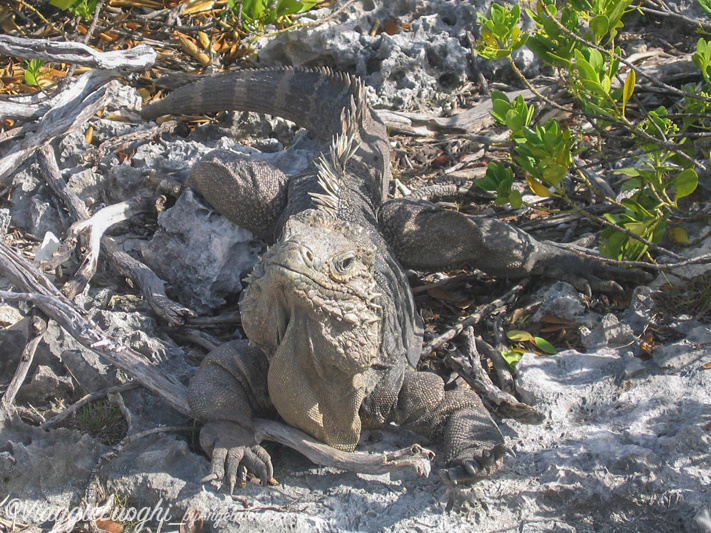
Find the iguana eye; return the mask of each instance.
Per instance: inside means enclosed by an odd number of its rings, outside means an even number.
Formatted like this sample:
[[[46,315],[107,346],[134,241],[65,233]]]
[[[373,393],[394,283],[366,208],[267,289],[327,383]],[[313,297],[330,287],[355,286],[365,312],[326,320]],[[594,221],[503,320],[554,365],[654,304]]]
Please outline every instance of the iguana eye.
[[[341,274],[345,274],[353,268],[355,264],[354,254],[350,252],[343,255],[336,259],[334,263],[334,267],[337,273]]]

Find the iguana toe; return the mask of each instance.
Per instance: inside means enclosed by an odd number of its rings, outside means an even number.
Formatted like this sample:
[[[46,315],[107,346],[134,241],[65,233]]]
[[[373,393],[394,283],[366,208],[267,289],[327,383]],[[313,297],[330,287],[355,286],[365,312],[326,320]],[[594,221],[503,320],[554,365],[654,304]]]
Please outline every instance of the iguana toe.
[[[267,485],[273,481],[273,468],[270,456],[262,446],[255,444],[253,435],[237,424],[227,421],[218,421],[206,424],[202,429],[200,435],[201,446],[211,457],[211,473],[200,480],[201,483],[226,480],[231,495],[239,480],[240,486],[245,486],[248,474],[258,477],[263,485]]]
[[[491,475],[497,471],[502,464],[502,458],[508,454],[513,455],[513,453],[509,448],[502,444],[497,444],[493,448],[483,450],[478,454],[473,454],[467,459],[462,458],[451,461],[449,467],[439,471],[439,475],[444,483],[451,486],[468,485],[475,483]]]

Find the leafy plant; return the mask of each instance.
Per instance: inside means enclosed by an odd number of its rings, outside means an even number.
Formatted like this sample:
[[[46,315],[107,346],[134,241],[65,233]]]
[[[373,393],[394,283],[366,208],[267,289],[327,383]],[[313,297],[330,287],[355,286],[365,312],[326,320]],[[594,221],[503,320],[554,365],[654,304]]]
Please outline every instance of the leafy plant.
[[[697,0],[699,4],[705,12],[710,19],[711,17],[711,0]]]
[[[316,6],[321,0],[228,0],[228,5],[232,11],[241,15],[243,22],[247,28],[254,30],[262,30],[265,25],[276,23],[290,23],[288,16],[308,11]]]
[[[26,60],[26,67],[24,75],[24,80],[27,85],[40,87],[45,84],[41,78],[41,74],[40,69],[46,62],[45,60],[37,59]]]
[[[535,336],[529,332],[524,330],[510,330],[505,334],[509,340],[517,344],[517,346],[511,349],[502,351],[501,354],[503,358],[513,370],[524,354],[524,353],[533,351],[538,353],[539,355],[544,354],[553,355],[558,353],[557,349],[547,340],[539,336]]]
[[[690,128],[710,129],[711,122],[703,118],[711,103],[706,96],[711,94],[711,44],[700,38],[693,60],[704,76],[707,85],[699,92],[690,87],[682,91],[686,115],[672,119],[664,106],[631,119],[627,117],[637,84],[636,70],[630,64],[623,81],[620,74],[622,61],[621,50],[614,43],[623,25],[622,16],[631,9],[631,0],[574,0],[557,6],[555,0],[538,0],[535,10],[525,10],[538,27],[528,36],[520,30],[521,13],[519,7],[491,6],[491,18],[482,17],[482,36],[476,47],[479,54],[490,59],[507,58],[513,69],[528,83],[512,61],[512,51],[525,45],[547,65],[556,69],[592,131],[603,132],[612,128],[625,129],[633,146],[627,152],[633,164],[616,171],[624,183],[620,198],[606,197],[607,201],[619,211],[598,220],[608,225],[601,235],[604,241],[601,250],[604,255],[617,259],[641,259],[667,235],[678,242],[688,242],[688,236],[679,224],[669,224],[670,220],[681,221],[684,217],[679,200],[692,194],[698,186],[692,143],[683,134]],[[515,208],[524,205],[520,194],[511,194],[514,172],[525,177],[530,190],[537,196],[559,198],[574,211],[595,218],[578,207],[565,187],[567,176],[576,184],[591,187],[588,177],[574,165],[574,155],[586,149],[578,143],[583,136],[575,134],[553,119],[542,125],[531,125],[535,110],[520,97],[512,102],[501,92],[492,94],[492,117],[510,129],[513,169],[490,163],[486,177],[476,182],[480,187],[497,192],[497,204],[508,203]]]
[[[65,10],[88,21],[92,18],[98,2],[98,0],[50,0],[50,4],[63,10]]]
[[[548,341],[541,337],[533,335],[527,331],[521,330],[511,330],[506,333],[508,339],[515,342],[524,343],[532,343],[537,348],[548,354],[552,355],[557,353],[557,349]]]

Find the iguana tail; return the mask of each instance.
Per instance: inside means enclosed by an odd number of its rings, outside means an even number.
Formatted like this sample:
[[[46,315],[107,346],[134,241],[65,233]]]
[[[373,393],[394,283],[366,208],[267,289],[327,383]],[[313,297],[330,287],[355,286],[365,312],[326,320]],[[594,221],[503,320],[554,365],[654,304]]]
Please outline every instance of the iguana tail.
[[[370,118],[365,96],[364,85],[357,77],[342,73],[335,73],[328,69],[275,68],[235,71],[206,77],[176,90],[163,99],[146,106],[141,113],[143,118],[149,120],[162,115],[204,113],[232,110],[251,111],[279,116],[293,121],[324,140],[329,140],[336,134],[347,133],[343,130],[353,128],[357,131]]]

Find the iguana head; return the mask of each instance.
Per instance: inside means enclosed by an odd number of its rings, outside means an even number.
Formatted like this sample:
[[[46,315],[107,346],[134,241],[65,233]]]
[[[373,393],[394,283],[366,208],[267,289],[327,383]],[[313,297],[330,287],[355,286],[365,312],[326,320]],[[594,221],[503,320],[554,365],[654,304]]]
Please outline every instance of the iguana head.
[[[319,210],[308,210],[290,218],[281,239],[267,251],[251,275],[241,303],[243,327],[250,340],[264,350],[270,359],[268,380],[270,398],[283,420],[338,449],[352,450],[359,440],[361,427],[358,412],[368,385],[365,372],[377,362],[381,344],[381,312],[374,274],[375,249],[354,226],[336,220]]]
[[[380,321],[382,308],[376,303],[380,297],[374,276],[375,248],[358,227],[326,215],[318,210],[307,210],[289,219],[281,239],[267,251],[248,279],[249,284],[241,303],[244,329],[250,339],[271,356],[283,342],[290,342],[286,332],[292,326],[308,332],[308,342],[315,350],[313,354],[320,364],[334,367],[351,374],[366,369],[375,362],[380,345]]]

